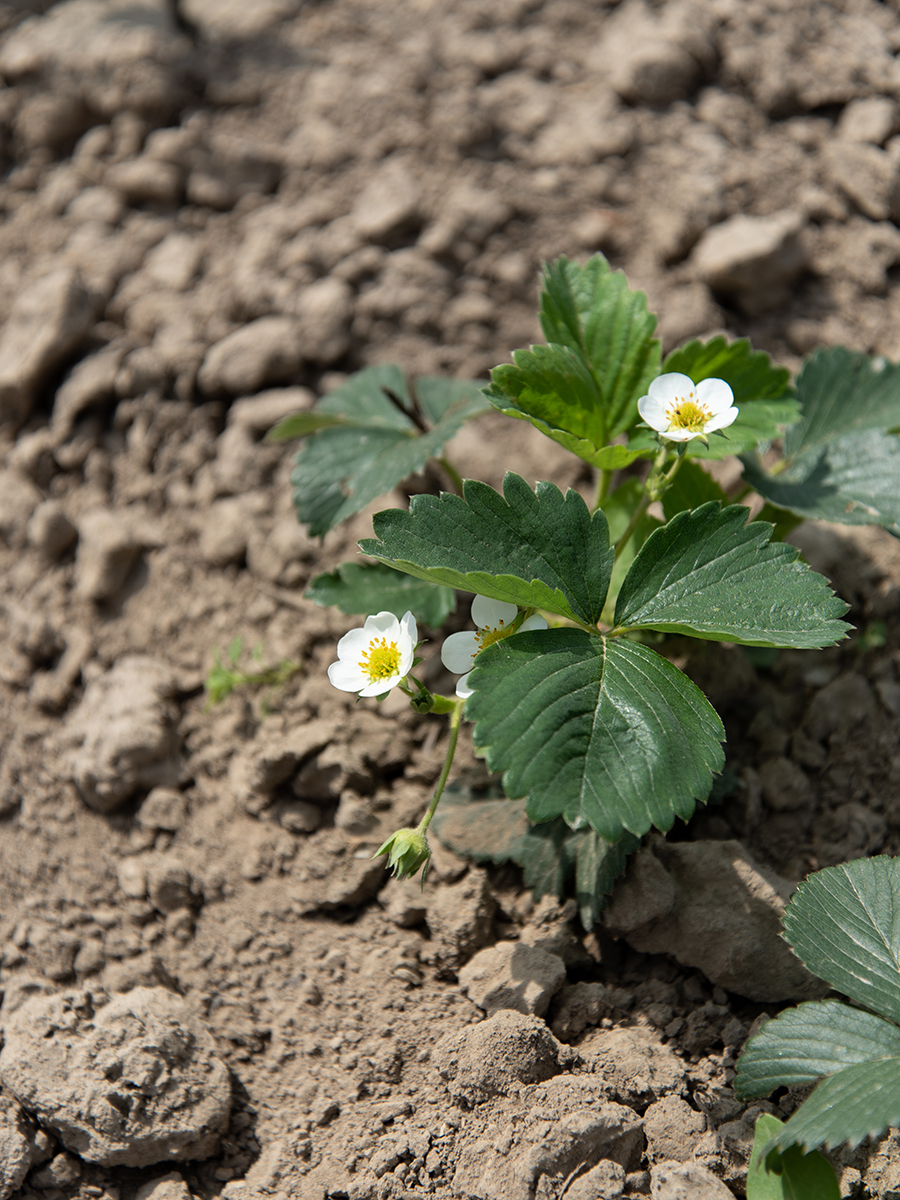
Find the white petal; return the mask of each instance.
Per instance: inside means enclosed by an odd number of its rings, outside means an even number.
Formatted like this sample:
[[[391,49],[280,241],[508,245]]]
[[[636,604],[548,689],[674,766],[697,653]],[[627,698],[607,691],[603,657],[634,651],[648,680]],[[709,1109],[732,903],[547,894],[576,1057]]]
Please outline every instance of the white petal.
[[[469,674],[467,673],[458,680],[456,687],[456,694],[458,698],[466,699],[475,692],[468,684]]]
[[[364,629],[355,629],[350,631],[341,638],[337,645],[337,653],[340,660],[358,662],[364,652],[368,649],[371,639]]]
[[[667,373],[659,376],[650,383],[648,390],[649,394],[652,399],[661,401],[666,409],[672,404],[687,397],[691,392],[696,390],[694,382],[687,375],[680,373]]]
[[[661,431],[661,436],[667,439],[677,441],[688,441],[703,434],[704,430],[688,430],[682,428],[678,429]]]
[[[474,631],[462,631],[448,636],[444,641],[441,648],[441,661],[448,670],[454,673],[462,673],[467,672],[472,668],[475,655],[480,648]]]
[[[514,604],[476,595],[473,600],[471,611],[472,619],[478,628],[496,628],[502,625],[509,627],[514,620],[518,612],[518,607]]]
[[[549,627],[546,619],[538,615],[533,615],[525,620],[520,627],[518,632],[522,632],[536,630],[545,630]]]
[[[358,667],[354,667],[348,661],[339,661],[330,665],[327,672],[329,679],[333,686],[340,690],[350,692],[359,692],[368,683],[368,679]]]
[[[731,387],[723,380],[716,378],[707,378],[696,385],[697,400],[710,411],[713,416],[723,412],[734,404],[734,396]]]
[[[731,425],[737,417],[739,413],[738,407],[734,406],[714,416],[705,425],[704,432],[708,433],[718,429],[722,429]]]
[[[401,657],[398,672],[401,678],[407,675],[412,666],[415,655],[415,651],[418,639],[417,625],[412,613],[408,611],[400,621],[400,637],[398,643]]]
[[[361,698],[369,698],[378,696],[383,694],[394,688],[400,682],[401,676],[398,674],[385,679],[381,680],[369,684],[361,690],[359,694]]]
[[[655,430],[662,431],[668,427],[667,404],[660,399],[648,395],[641,398],[638,402],[638,411],[642,419]]]
[[[364,631],[368,638],[377,637],[385,637],[389,640],[399,641],[400,635],[400,623],[394,614],[386,611],[368,617],[364,626]]]

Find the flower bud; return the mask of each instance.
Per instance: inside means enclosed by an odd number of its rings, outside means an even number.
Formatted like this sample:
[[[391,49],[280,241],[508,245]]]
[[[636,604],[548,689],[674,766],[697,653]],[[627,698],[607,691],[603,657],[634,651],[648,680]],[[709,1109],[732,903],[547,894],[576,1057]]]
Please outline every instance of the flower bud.
[[[388,857],[388,866],[397,878],[413,877],[421,867],[427,866],[430,857],[430,851],[427,840],[424,834],[412,828],[403,828],[394,833],[379,849],[373,857],[385,855]]]

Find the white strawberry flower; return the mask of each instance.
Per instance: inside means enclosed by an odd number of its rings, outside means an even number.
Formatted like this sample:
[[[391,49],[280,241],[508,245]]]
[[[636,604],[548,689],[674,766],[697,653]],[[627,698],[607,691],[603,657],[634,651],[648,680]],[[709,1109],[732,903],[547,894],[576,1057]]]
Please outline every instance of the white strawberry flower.
[[[679,373],[669,373],[658,376],[649,386],[649,393],[638,401],[638,410],[641,418],[664,438],[675,441],[687,441],[696,437],[702,437],[731,425],[738,415],[731,387],[722,379],[712,378],[705,379],[696,384],[686,375]]]
[[[341,691],[358,692],[361,698],[380,696],[397,686],[406,676],[412,667],[418,638],[416,621],[409,610],[399,621],[393,613],[384,611],[368,617],[363,628],[350,631],[340,639],[337,647],[338,661],[328,667],[328,676],[332,684]]]
[[[441,661],[448,670],[462,675],[456,685],[456,696],[466,698],[474,693],[468,685],[468,674],[473,667],[476,655],[487,646],[508,636],[513,632],[512,627],[519,610],[516,605],[476,595],[472,603],[471,616],[477,627],[477,631],[464,631],[449,635],[442,644]],[[546,620],[539,616],[531,616],[522,623],[517,632],[548,628]]]

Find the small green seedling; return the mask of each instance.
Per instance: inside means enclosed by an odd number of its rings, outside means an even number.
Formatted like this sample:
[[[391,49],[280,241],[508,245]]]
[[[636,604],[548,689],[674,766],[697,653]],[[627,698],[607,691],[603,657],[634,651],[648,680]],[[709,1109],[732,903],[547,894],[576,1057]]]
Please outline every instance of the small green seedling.
[[[805,1155],[796,1145],[782,1151],[770,1146],[784,1127],[783,1123],[772,1115],[762,1114],[757,1118],[754,1140],[748,1172],[746,1195],[748,1200],[840,1200],[840,1188],[834,1169],[825,1157],[816,1150]]]
[[[302,669],[301,665],[290,660],[283,660],[278,664],[255,671],[244,671],[236,668],[243,652],[243,639],[237,636],[227,647],[225,664],[218,649],[214,650],[214,664],[206,678],[204,685],[207,696],[206,710],[208,711],[225,700],[236,688],[245,686],[255,688],[270,686],[277,688],[285,684]],[[251,653],[251,658],[257,662],[261,661],[264,652],[262,644],[258,644]],[[265,697],[261,703],[262,716],[266,715],[268,708]]]
[[[852,1147],[900,1123],[900,859],[881,856],[824,869],[810,876],[793,895],[783,918],[784,936],[806,967],[860,1007],[829,999],[803,1003],[766,1022],[746,1046],[738,1062],[735,1090],[740,1098],[764,1097],[778,1087],[819,1084],[779,1131],[771,1135],[771,1147],[785,1152],[794,1145],[807,1152],[822,1146],[832,1149],[846,1142]]]
[[[423,378],[411,383],[396,365],[370,367],[273,431],[275,437],[303,439],[292,477],[297,517],[319,536],[426,466],[451,489],[374,515],[374,536],[360,543],[364,558],[313,580],[307,597],[367,618],[342,641],[329,675],[336,687],[379,701],[396,686],[418,711],[450,715],[445,768],[415,838],[424,838],[449,775],[461,722],[471,721],[474,746],[540,834],[507,850],[537,880],[574,874],[583,916],[596,918],[613,866],[651,827],[666,832],[708,798],[724,763],[722,722],[699,688],[658,651],[667,634],[734,643],[758,654],[831,645],[846,636],[845,605],[782,539],[804,518],[880,525],[900,536],[900,367],[837,347],[813,353],[796,379],[744,340],[692,340],[663,359],[646,299],[598,254],[582,266],[562,258],[544,268],[539,308],[546,343],[515,351],[487,383]],[[509,470],[500,493],[449,462],[444,445],[465,423],[491,409],[529,423],[578,458],[592,474],[590,493],[527,481]],[[452,633],[441,642],[441,661],[458,679],[453,697],[433,694],[413,675],[420,641],[418,622],[436,631],[453,609],[455,592],[471,595],[474,630]],[[730,455],[739,458],[744,478],[727,494],[705,467]],[[390,838],[382,849],[400,874],[423,854],[399,853]],[[745,504],[762,503],[757,520]]]

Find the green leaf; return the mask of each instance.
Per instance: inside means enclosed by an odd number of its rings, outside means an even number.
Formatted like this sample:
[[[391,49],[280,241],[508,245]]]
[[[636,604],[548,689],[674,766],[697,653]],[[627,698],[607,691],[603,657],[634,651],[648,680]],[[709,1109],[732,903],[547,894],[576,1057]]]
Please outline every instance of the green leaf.
[[[467,701],[467,716],[474,721],[473,740],[491,770],[504,772],[504,788],[512,797],[526,797],[528,817],[536,824],[562,815],[573,829],[587,823],[608,842],[616,842],[626,830],[640,837],[652,826],[668,831],[677,815],[686,820],[710,791],[713,773],[723,766],[721,721],[699,689],[670,663],[639,643],[567,629],[518,633],[484,649],[468,679],[475,692]]]
[[[808,1150],[823,1145],[833,1149],[846,1141],[852,1148],[868,1137],[877,1137],[889,1127],[900,1125],[900,1056],[848,1067],[824,1079],[788,1121],[778,1139],[779,1146],[798,1145]]]
[[[900,1028],[879,1017],[836,1000],[805,1002],[765,1022],[758,1033],[748,1041],[738,1061],[735,1091],[741,1099],[763,1096],[782,1086],[803,1086],[848,1067],[900,1055]]]
[[[556,486],[542,481],[533,493],[522,478],[509,472],[504,479],[504,497],[480,481],[465,481],[463,498],[446,493],[438,497],[423,495],[412,498],[409,511],[393,509],[376,514],[373,522],[376,538],[360,542],[363,553],[417,577],[526,607],[534,606],[594,626],[600,618],[613,563],[606,518],[601,511],[590,514],[583,499],[571,489],[564,496]]]
[[[573,873],[575,877],[575,889],[583,924],[589,930],[597,923],[615,879],[624,868],[628,857],[639,845],[639,839],[627,834],[612,846],[589,829],[572,831],[561,818],[534,826],[529,822],[523,800],[495,799],[498,789],[495,785],[481,796],[458,782],[448,787],[432,822],[432,829],[443,844],[458,854],[478,862],[514,862],[522,868],[524,880],[538,901],[544,894],[553,894],[562,899]]]
[[[769,1114],[759,1114],[756,1123],[754,1140],[748,1171],[746,1190],[747,1200],[840,1200],[840,1188],[834,1168],[817,1150],[804,1155],[798,1147],[793,1146],[782,1152],[768,1147],[784,1127],[781,1121]]]
[[[298,439],[323,429],[343,425],[347,423],[345,419],[339,416],[313,411],[308,411],[289,415],[281,419],[266,435],[268,441],[285,441]]]
[[[424,467],[428,458],[438,456],[449,440],[467,420],[486,410],[481,383],[427,378],[418,381],[415,401],[399,368],[391,364],[362,370],[319,402],[314,412],[298,416],[321,422],[319,429],[312,434],[296,456],[292,479],[295,505],[299,518],[318,537]]]
[[[419,622],[438,628],[455,609],[455,599],[452,589],[420,580],[381,564],[363,564],[350,562],[339,565],[333,572],[321,574],[312,579],[304,597],[322,606],[337,606],[343,613],[368,615],[384,611],[392,612],[399,618],[410,610]]]
[[[849,607],[831,592],[825,579],[801,562],[796,547],[770,542],[771,527],[758,522],[746,523],[750,511],[739,504],[722,509],[717,502],[709,502],[694,511],[677,513],[665,527],[651,534],[634,561],[620,591],[615,614],[615,625],[622,629],[645,628],[749,645],[809,648],[831,645],[845,635],[850,626],[838,619]]]
[[[817,872],[800,885],[787,908],[783,922],[785,938],[807,967],[837,990],[894,1022],[900,1023],[900,859],[880,856],[853,861]]]
[[[662,522],[645,512],[628,542],[615,560],[609,587],[601,619],[610,626],[613,622],[616,602],[624,580],[637,553],[651,533],[662,526]],[[636,476],[627,479],[607,497],[601,506],[609,523],[609,535],[611,544],[615,545],[624,533],[632,516],[643,496],[643,482]]]
[[[847,524],[880,524],[900,537],[900,441],[892,431],[900,424],[900,366],[838,347],[818,351],[808,359],[797,381],[797,394],[803,417],[785,436],[786,467],[776,476],[768,475],[757,460],[745,460],[745,477],[766,500],[807,517]]]
[[[697,508],[711,501],[727,502],[727,495],[708,472],[692,461],[685,458],[671,484],[663,495],[662,502],[665,517],[667,521],[671,520],[677,513]]]
[[[611,440],[635,424],[637,402],[659,370],[659,342],[652,336],[657,319],[648,312],[644,293],[631,291],[622,272],[613,272],[602,255],[596,255],[583,267],[562,257],[544,269],[540,320],[549,344],[513,353],[514,365],[504,365],[492,371],[492,382],[486,393],[493,404],[507,415],[527,419],[548,436],[591,464],[609,469],[621,466],[650,451],[644,446],[631,454],[619,446],[613,462],[608,461]]]
[[[708,448],[697,438],[688,443],[687,451],[690,456],[711,459],[742,453],[781,436],[782,427],[793,425],[800,417],[800,408],[794,397],[787,368],[775,366],[767,354],[753,351],[749,340],[741,339],[728,343],[724,337],[719,336],[706,343],[694,340],[667,356],[662,368],[663,372],[681,372],[698,382],[706,378],[722,378],[731,386],[739,412],[738,419],[719,437],[712,437]]]
[[[541,325],[548,342],[567,346],[576,352],[589,367],[600,391],[605,432],[601,446],[634,424],[637,402],[659,372],[660,344],[653,336],[657,318],[648,311],[645,293],[629,289],[626,277],[621,271],[613,271],[604,256],[596,254],[582,267],[562,256],[544,269],[541,303]]]

